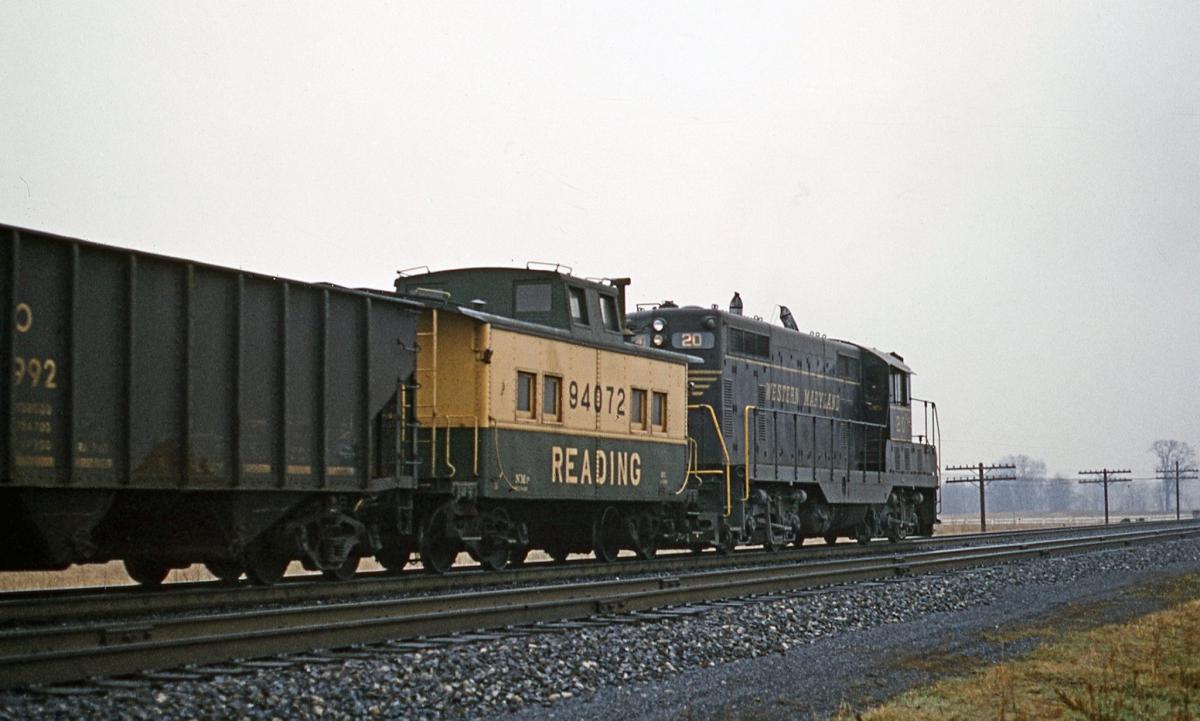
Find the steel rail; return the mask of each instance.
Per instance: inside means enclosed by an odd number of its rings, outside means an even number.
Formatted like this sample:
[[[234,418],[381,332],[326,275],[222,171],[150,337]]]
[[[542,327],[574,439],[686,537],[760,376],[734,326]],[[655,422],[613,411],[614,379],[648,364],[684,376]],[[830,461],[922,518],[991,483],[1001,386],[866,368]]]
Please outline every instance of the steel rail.
[[[800,565],[786,564],[703,571],[673,577],[614,580],[398,599],[386,599],[234,613],[210,614],[105,626],[94,624],[21,630],[0,635],[0,687],[69,681],[100,675],[115,675],[201,663],[210,663],[518,625],[659,608],[667,606],[961,568],[1041,556],[1069,554],[1148,542],[1200,536],[1200,523],[1168,528],[1111,531],[1103,535],[885,554],[862,558],[837,559]]]
[[[536,563],[498,573],[467,566],[440,577],[413,570],[398,575],[381,572],[362,573],[351,582],[331,583],[318,576],[290,577],[277,586],[267,587],[217,582],[183,582],[152,590],[135,586],[0,593],[0,624],[8,626],[171,614],[374,597],[387,597],[528,584],[648,574],[675,573],[750,564],[771,564],[785,562],[816,563],[823,559],[860,556],[925,548],[1068,534],[1072,536],[1109,532],[1114,526],[1097,525],[938,536],[913,539],[894,544],[814,546],[784,549],[773,552],[745,549],[729,556],[714,554],[669,554],[647,562],[627,559],[612,563],[583,560],[564,563]],[[1139,529],[1177,527],[1180,521],[1137,523]]]

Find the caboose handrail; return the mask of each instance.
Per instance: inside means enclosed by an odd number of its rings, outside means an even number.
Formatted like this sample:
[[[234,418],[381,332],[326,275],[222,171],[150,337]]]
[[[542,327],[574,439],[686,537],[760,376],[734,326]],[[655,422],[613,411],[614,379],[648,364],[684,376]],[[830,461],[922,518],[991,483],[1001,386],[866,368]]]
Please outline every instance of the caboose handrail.
[[[449,437],[450,421],[454,419],[460,419],[471,422],[473,426],[473,461],[472,465],[473,475],[477,477],[479,474],[479,419],[477,415],[465,414],[459,414],[455,415],[445,415],[441,417],[447,420],[446,428],[447,435]],[[447,448],[449,448],[449,442],[447,439]]]
[[[707,410],[713,425],[715,434],[720,443],[724,459],[724,469],[726,496],[724,517],[729,517],[732,512],[731,476],[730,468],[731,464],[730,455],[714,409],[710,404],[691,404],[687,406],[688,410]],[[718,474],[722,471],[704,471],[694,470],[695,475]]]

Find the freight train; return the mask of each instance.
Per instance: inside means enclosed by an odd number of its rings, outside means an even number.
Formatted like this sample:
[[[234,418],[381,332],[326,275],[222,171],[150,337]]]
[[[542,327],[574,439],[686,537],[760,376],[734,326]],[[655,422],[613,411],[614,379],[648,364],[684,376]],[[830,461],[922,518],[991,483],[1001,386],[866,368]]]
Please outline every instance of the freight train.
[[[768,324],[730,311],[663,304],[626,315],[626,279],[584,280],[559,267],[481,268],[399,275],[390,291],[298,282],[0,225],[0,296],[8,306],[0,321],[0,342],[11,369],[0,386],[0,570],[45,569],[119,560],[139,584],[159,585],[171,569],[202,562],[217,578],[276,583],[293,560],[332,579],[348,578],[366,556],[395,571],[418,558],[426,570],[444,573],[463,551],[488,570],[521,564],[533,548],[560,560],[573,552],[611,561],[626,549],[646,559],[662,548],[731,550],[742,543],[774,548],[813,537],[893,538],[930,533],[936,519],[937,455],[931,438],[911,434],[910,369],[897,356]]]

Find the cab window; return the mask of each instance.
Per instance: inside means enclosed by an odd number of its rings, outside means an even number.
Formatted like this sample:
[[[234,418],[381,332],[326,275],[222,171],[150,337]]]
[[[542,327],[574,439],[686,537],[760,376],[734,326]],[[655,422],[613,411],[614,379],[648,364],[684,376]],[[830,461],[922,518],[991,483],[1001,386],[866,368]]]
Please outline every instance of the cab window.
[[[891,383],[890,394],[890,402],[894,404],[906,405],[909,401],[908,377],[907,374],[895,372],[891,374],[890,379]]]
[[[572,321],[577,324],[584,325],[588,325],[588,317],[585,291],[583,288],[569,287],[569,302]]]

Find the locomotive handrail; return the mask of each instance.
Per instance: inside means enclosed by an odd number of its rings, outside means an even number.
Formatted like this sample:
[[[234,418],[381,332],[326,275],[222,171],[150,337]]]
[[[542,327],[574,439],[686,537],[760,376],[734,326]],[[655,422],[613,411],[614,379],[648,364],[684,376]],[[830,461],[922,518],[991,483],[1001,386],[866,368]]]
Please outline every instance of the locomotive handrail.
[[[743,436],[744,448],[745,493],[742,500],[749,501],[750,497],[751,471],[751,437],[749,433],[749,419],[751,411],[764,411],[774,414],[783,414],[789,416],[811,418],[815,420],[828,420],[832,423],[839,423],[870,428],[885,429],[889,426],[885,424],[826,416],[811,413],[774,408],[760,408],[755,405],[746,405],[743,412],[744,418]],[[886,437],[881,437],[881,449],[886,441]],[[884,466],[884,459],[881,454],[880,467]],[[834,467],[831,462],[829,468],[832,474]],[[816,458],[812,469],[816,472]],[[813,438],[814,447],[816,442],[815,431]],[[866,439],[864,437],[864,453]],[[867,470],[863,468],[864,475]],[[882,472],[878,469],[877,474]]]
[[[731,477],[731,460],[726,443],[713,407],[709,404],[691,404],[687,406],[688,410],[707,410],[713,424],[715,434],[719,441],[724,458],[724,470],[726,494],[725,517],[729,517],[732,512]],[[720,474],[720,470],[702,471],[692,471],[696,475]]]
[[[931,445],[936,449],[938,462],[935,463],[934,472],[940,486],[941,435],[939,419],[936,402],[930,400],[910,397],[910,402],[919,402],[923,404],[925,419],[925,434],[920,437],[927,441],[927,445]],[[934,425],[930,429],[930,419]]]

